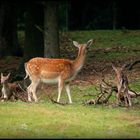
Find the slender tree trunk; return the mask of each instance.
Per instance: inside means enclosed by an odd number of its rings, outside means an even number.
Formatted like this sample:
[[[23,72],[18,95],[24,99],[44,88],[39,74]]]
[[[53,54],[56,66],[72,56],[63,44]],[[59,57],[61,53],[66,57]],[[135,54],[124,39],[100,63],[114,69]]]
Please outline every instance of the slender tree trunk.
[[[44,57],[55,58],[56,58],[60,57],[59,40],[59,36],[58,19],[58,2],[56,1],[47,1],[45,2],[44,15],[45,13],[44,18],[44,27],[45,31],[44,38],[44,47],[45,45],[44,52]]]
[[[43,37],[43,33],[37,28],[38,26],[42,28],[43,26],[43,15],[44,17],[43,10],[43,5],[41,4],[36,3],[32,2],[28,5],[28,7],[26,12],[25,23],[25,40],[24,55],[24,59],[25,61],[30,59],[31,58],[39,56],[43,56],[44,50],[44,44]]]
[[[1,7],[0,12],[0,46],[1,50],[0,52],[0,56],[9,56],[7,55],[16,56],[21,56],[22,54],[21,48],[19,46],[17,34],[17,8],[15,3],[11,3],[7,1],[1,1],[0,6]]]

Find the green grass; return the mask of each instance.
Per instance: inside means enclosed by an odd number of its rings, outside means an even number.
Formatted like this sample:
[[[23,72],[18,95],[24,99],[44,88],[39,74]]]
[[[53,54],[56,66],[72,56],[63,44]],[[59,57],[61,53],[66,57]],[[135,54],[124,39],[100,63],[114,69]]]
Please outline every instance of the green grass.
[[[73,104],[69,105],[61,106],[63,105],[54,104],[48,100],[48,98],[44,96],[39,103],[35,103],[13,102],[0,102],[0,138],[140,138],[140,111],[138,107],[134,107],[130,108],[120,107],[114,108],[111,106],[94,105],[88,106],[83,106],[82,102],[95,97],[94,95],[97,95],[97,91],[95,90],[95,86],[88,86],[82,87],[77,85],[71,87],[72,94]],[[63,90],[61,101],[69,100]],[[131,84],[131,87],[140,89],[138,85],[140,81],[136,81],[138,82]],[[88,97],[88,94],[92,94],[93,96]]]
[[[140,111],[137,109],[130,109],[120,108],[116,109],[96,106],[88,107],[80,105],[70,105],[64,106],[56,105],[49,103],[29,104],[18,102],[20,103],[5,103],[1,104],[0,125],[1,123],[0,129],[1,133],[0,138],[140,138]]]
[[[96,43],[94,47],[101,48],[108,48],[116,46],[121,46],[121,45],[129,47],[136,47],[136,48],[140,47],[140,40],[139,38],[140,34],[140,30],[128,30],[128,32],[126,32],[126,33],[121,30],[113,30],[115,31],[109,30],[96,30],[94,31],[80,31],[68,32],[69,38],[71,38],[73,40],[80,41],[78,42],[84,43],[90,39],[92,38],[96,40]]]

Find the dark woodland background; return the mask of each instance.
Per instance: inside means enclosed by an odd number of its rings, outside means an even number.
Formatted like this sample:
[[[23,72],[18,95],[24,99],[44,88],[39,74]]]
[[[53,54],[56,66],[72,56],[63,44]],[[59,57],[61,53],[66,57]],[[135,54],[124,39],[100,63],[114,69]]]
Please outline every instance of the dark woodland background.
[[[63,0],[59,1],[55,0],[40,0],[20,1],[0,0],[0,57],[11,56],[18,56],[23,58],[20,64],[18,72],[24,72],[24,63],[31,58],[38,56],[46,57],[55,58],[61,57],[59,42],[59,33],[62,32],[82,30],[92,30],[107,29],[114,30],[119,29],[124,30],[128,29],[135,30],[140,30],[140,15],[139,0],[132,0],[128,1],[124,0],[88,0],[84,1],[70,0]],[[21,30],[24,34],[24,42],[23,46],[21,46],[18,34]]]

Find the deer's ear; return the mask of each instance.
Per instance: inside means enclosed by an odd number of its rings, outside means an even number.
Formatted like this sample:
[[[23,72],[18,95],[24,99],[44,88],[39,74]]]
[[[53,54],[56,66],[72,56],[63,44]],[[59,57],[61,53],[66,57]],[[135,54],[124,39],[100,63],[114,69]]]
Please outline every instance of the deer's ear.
[[[73,41],[74,46],[79,48],[79,43],[75,41]]]
[[[93,43],[93,39],[90,39],[87,43],[87,47],[91,46]]]
[[[87,47],[90,47],[95,41],[95,39],[93,40],[94,39],[90,39],[87,43]]]
[[[12,74],[10,73],[8,73],[7,78],[10,78],[8,77]]]
[[[3,77],[3,73],[1,73],[1,77]]]
[[[113,70],[116,70],[116,68],[114,64],[112,62],[111,66],[112,65]]]

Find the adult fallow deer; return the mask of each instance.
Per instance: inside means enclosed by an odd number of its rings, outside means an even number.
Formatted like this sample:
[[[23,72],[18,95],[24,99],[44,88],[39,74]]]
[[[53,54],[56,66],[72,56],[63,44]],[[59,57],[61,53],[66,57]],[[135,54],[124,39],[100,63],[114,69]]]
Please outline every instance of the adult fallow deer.
[[[38,99],[36,95],[37,86],[38,86],[40,82],[49,83],[58,83],[58,95],[57,102],[59,102],[61,94],[61,92],[63,88],[64,85],[69,99],[69,103],[73,103],[72,102],[69,85],[70,81],[72,81],[81,69],[85,61],[85,60],[87,49],[93,43],[93,39],[91,39],[85,44],[79,44],[78,42],[74,41],[73,42],[74,46],[78,48],[79,49],[78,54],[75,60],[63,59],[46,58],[38,57],[30,59],[29,61],[25,63],[25,67],[26,75],[24,79],[25,79],[29,76],[31,83],[27,88],[28,96],[28,101],[31,101],[31,92],[33,95],[33,97],[36,103],[38,100]]]

